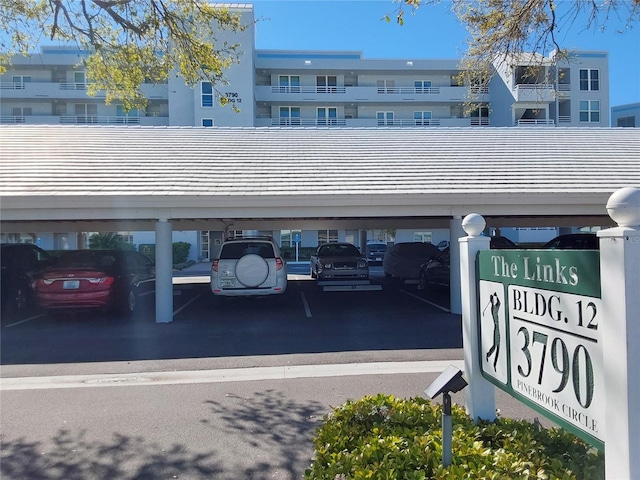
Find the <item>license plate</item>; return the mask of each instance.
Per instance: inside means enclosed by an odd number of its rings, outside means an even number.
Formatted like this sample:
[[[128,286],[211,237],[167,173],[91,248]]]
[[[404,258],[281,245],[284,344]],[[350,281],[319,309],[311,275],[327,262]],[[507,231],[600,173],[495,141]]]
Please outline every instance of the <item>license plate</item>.
[[[220,284],[221,282],[221,287],[224,288],[233,287],[234,285],[234,280],[232,279],[221,279]]]
[[[78,280],[65,280],[63,283],[63,289],[78,289],[80,285],[80,281]]]
[[[376,261],[380,261],[383,259],[380,257],[376,257]]]

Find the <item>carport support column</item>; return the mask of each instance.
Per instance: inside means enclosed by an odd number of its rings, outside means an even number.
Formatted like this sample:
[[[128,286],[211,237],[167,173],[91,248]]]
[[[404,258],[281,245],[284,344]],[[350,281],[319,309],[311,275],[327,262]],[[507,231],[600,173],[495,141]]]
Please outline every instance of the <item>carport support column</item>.
[[[604,387],[606,394],[606,403],[604,431],[606,479],[640,479],[640,377],[637,372],[640,361],[640,322],[637,315],[640,310],[639,288],[640,284],[640,189],[628,187],[614,192],[607,203],[607,212],[620,227],[599,231],[602,309],[598,326],[601,330],[603,355]]]
[[[460,264],[460,247],[458,239],[467,236],[462,227],[462,220],[461,216],[455,216],[450,222],[450,265],[453,266],[450,270],[450,308],[452,313],[458,314],[462,313],[461,306],[460,274],[460,270],[454,267]]]
[[[486,225],[484,218],[477,214],[470,214],[465,217],[461,224],[463,229],[469,235],[458,239],[460,250],[460,257],[459,266],[462,306],[462,318],[464,361],[464,370],[468,386],[464,391],[465,395],[467,413],[475,422],[479,419],[492,421],[496,418],[495,401],[495,387],[482,376],[482,370],[480,361],[477,296],[477,275],[476,270],[477,252],[490,249],[490,238],[481,235]],[[456,269],[451,257],[451,270]],[[456,238],[452,238],[451,246]]]
[[[172,247],[172,224],[166,219],[160,219],[156,224],[156,323],[168,323],[173,321],[173,293],[172,274],[173,270]]]

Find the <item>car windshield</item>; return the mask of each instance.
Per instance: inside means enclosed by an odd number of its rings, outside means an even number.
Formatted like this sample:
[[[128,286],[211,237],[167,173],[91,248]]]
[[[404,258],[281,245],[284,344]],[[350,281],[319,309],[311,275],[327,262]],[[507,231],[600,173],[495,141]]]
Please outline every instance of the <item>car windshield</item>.
[[[78,251],[66,253],[60,256],[57,262],[57,267],[67,268],[71,267],[94,268],[100,268],[111,267],[115,262],[115,256],[109,253],[86,250]]]
[[[236,242],[232,243],[228,243],[223,246],[220,256],[221,259],[238,259],[246,255],[251,254],[259,255],[263,258],[275,258],[274,249],[270,243],[262,242]]]
[[[333,256],[344,257],[359,256],[359,251],[355,246],[346,244],[336,244],[334,245],[325,245],[320,248],[318,254],[322,256]]]

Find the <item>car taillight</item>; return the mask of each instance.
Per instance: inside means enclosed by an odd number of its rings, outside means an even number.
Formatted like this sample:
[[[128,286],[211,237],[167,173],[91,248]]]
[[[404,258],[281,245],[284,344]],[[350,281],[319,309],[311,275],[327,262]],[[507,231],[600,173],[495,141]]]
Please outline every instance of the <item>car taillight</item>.
[[[276,270],[280,270],[284,267],[284,263],[282,259],[280,257],[276,257],[275,262],[276,260]]]
[[[218,261],[217,259],[212,262],[212,271],[218,272],[219,259]]]
[[[101,284],[110,285],[114,282],[114,278],[112,277],[96,277],[94,278],[88,278],[89,283],[94,284]]]

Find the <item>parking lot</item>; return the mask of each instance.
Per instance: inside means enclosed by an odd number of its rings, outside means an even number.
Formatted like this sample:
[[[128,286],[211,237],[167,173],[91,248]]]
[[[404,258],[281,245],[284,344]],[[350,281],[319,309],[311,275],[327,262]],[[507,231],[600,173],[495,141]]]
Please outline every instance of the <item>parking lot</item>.
[[[305,273],[290,273],[286,294],[260,298],[215,298],[202,277],[175,284],[173,323],[155,324],[153,296],[143,299],[142,309],[131,318],[122,317],[115,314],[89,311],[50,313],[31,310],[21,318],[3,318],[1,358],[3,365],[35,364],[221,357],[333,352],[348,352],[461,348],[460,316],[447,313],[448,300],[446,292],[421,292],[413,285],[406,285],[384,276],[374,268],[371,281],[381,284],[383,289],[376,291],[325,292]]]

